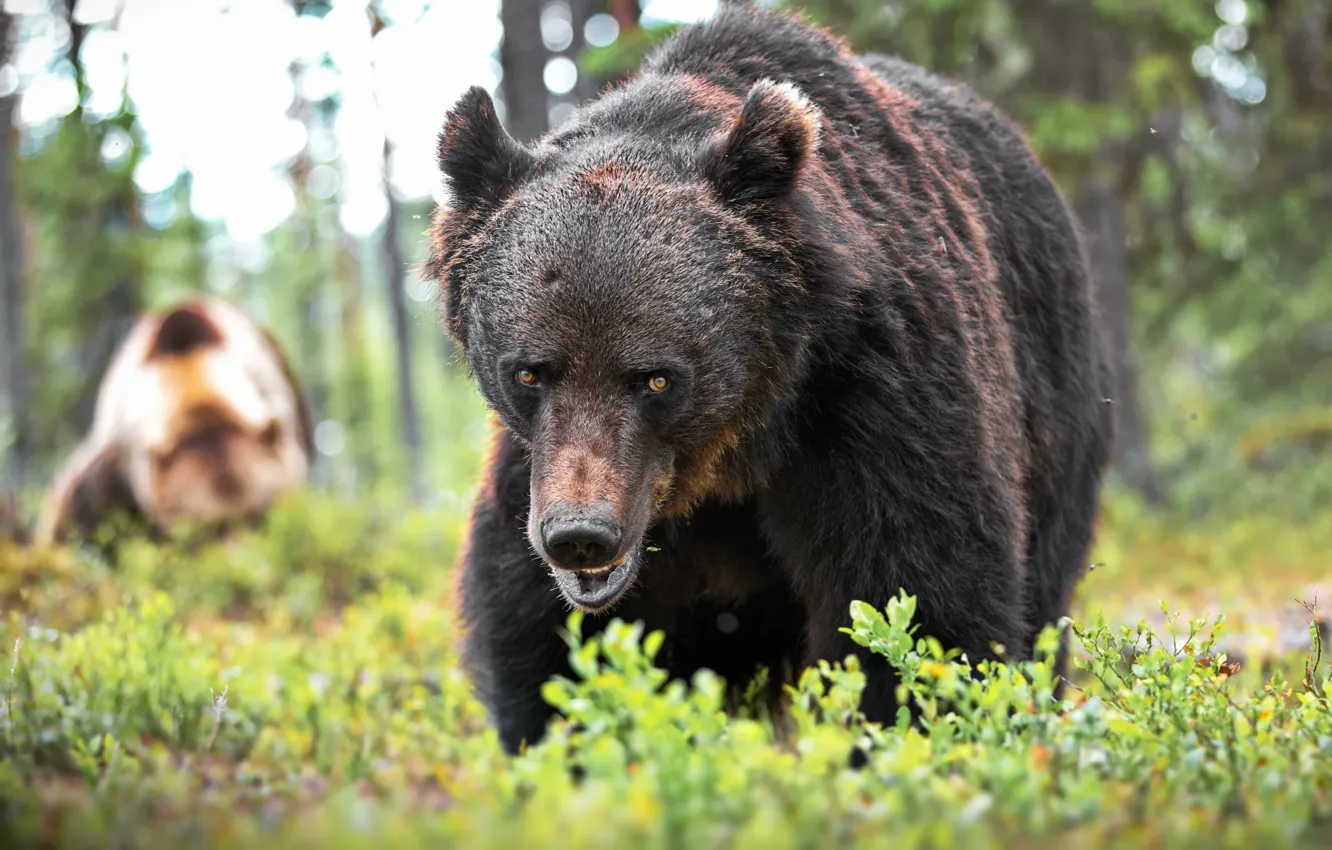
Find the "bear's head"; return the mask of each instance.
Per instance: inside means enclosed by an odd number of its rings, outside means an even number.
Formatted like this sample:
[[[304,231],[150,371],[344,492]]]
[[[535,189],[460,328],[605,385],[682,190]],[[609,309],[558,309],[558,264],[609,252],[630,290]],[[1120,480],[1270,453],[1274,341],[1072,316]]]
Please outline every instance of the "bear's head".
[[[530,451],[531,489],[528,536],[569,602],[588,611],[604,610],[622,596],[641,567],[645,532],[659,518],[686,516],[702,500],[740,500],[752,486],[753,468],[742,460],[753,433],[789,391],[791,354],[782,343],[797,331],[801,281],[791,247],[795,188],[817,144],[821,116],[793,85],[762,81],[739,98],[711,86],[703,95],[669,90],[681,81],[643,78],[630,105],[622,89],[583,109],[569,127],[529,148],[506,133],[484,88],[471,88],[448,115],[439,141],[439,163],[451,197],[436,215],[426,273],[440,282],[446,328],[459,345],[486,401]],[[653,132],[669,124],[679,132]]]
[[[218,304],[200,301],[183,304],[160,316],[139,368],[127,371],[124,399],[133,399],[132,427],[122,429],[129,479],[139,499],[159,526],[167,528],[182,520],[205,525],[262,514],[281,494],[305,484],[309,461],[300,399],[275,343]]]

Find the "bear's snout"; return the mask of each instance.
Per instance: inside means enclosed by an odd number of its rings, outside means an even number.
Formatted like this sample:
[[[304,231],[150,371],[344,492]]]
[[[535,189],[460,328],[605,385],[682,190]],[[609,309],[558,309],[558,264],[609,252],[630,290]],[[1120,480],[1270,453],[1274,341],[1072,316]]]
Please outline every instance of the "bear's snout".
[[[618,555],[624,532],[607,510],[589,509],[573,510],[557,505],[551,512],[551,516],[541,523],[541,540],[546,553],[554,565],[569,570],[578,571],[605,567]]]

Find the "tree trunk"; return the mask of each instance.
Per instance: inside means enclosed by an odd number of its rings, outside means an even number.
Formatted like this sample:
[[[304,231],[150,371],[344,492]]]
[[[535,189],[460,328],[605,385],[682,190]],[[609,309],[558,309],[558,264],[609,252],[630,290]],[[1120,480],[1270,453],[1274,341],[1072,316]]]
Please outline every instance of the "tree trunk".
[[[616,19],[621,33],[625,33],[639,25],[641,10],[639,0],[610,0],[610,12]]]
[[[1152,503],[1158,503],[1164,496],[1151,462],[1148,433],[1139,404],[1138,377],[1132,349],[1131,272],[1129,264],[1125,199],[1118,188],[1136,182],[1128,169],[1141,167],[1131,162],[1124,142],[1107,143],[1083,165],[1085,176],[1071,193],[1074,208],[1087,234],[1100,311],[1116,372],[1114,405],[1115,437],[1113,465],[1127,482]],[[1033,3],[1033,17],[1047,37],[1034,39],[1032,82],[1035,89],[1050,94],[1074,97],[1088,103],[1107,104],[1129,83],[1133,65],[1132,47],[1121,33],[1100,24],[1091,5],[1056,2]]]
[[[377,459],[374,450],[373,428],[368,415],[370,392],[361,286],[362,276],[361,265],[344,239],[339,246],[335,260],[335,276],[340,286],[340,334],[343,378],[345,382],[342,423],[346,437],[346,460],[339,465],[348,473],[344,492],[349,498],[356,496],[361,480],[373,480],[378,474]]]
[[[1075,207],[1087,234],[1099,307],[1115,372],[1115,394],[1113,399],[1115,438],[1113,462],[1128,484],[1141,492],[1149,503],[1158,503],[1163,496],[1151,462],[1138,393],[1137,363],[1132,350],[1129,286],[1131,281],[1125,204],[1115,185],[1103,179],[1088,177],[1082,186]]]
[[[383,148],[384,169],[384,189],[389,208],[383,227],[383,255],[385,267],[385,280],[389,293],[395,336],[395,347],[402,433],[408,466],[408,479],[412,501],[420,505],[425,496],[422,475],[422,454],[412,376],[411,333],[406,304],[406,261],[401,244],[400,223],[401,217],[400,206],[393,194],[389,179],[389,165],[392,148],[391,143],[386,136]]]
[[[393,193],[390,178],[390,169],[393,147],[386,130],[382,150],[382,175],[387,212],[383,225],[381,249],[393,323],[397,381],[399,394],[400,424],[407,465],[407,477],[411,501],[420,505],[425,499],[422,463],[422,451],[412,372],[411,328],[406,305],[406,260],[401,241],[401,206]],[[371,37],[380,32],[386,23],[378,5],[372,5]],[[537,46],[541,47],[538,27]],[[539,13],[539,1],[536,6]]]
[[[0,478],[14,488],[22,486],[27,458],[27,407],[22,285],[21,277],[20,230],[14,200],[12,173],[16,131],[13,125],[13,118],[18,99],[17,92],[0,99],[0,422],[8,418],[10,437]],[[0,8],[0,68],[10,60],[13,16]]]
[[[501,86],[506,113],[506,127],[519,142],[530,143],[548,130],[548,103],[544,72],[547,57],[540,29],[541,0],[501,0],[502,38],[500,57],[503,74]]]
[[[305,396],[314,422],[318,423],[327,417],[329,382],[325,369],[324,333],[315,314],[326,284],[325,267],[321,261],[313,260],[302,265],[291,283],[295,310],[299,318],[297,361],[300,365]],[[288,175],[296,200],[295,218],[297,227],[304,228],[308,238],[308,250],[317,256],[320,240],[317,213],[308,189],[308,181],[313,165],[306,146],[293,158],[288,167]],[[288,111],[288,116],[300,122],[309,131],[316,129],[317,116],[310,103],[297,93]],[[326,464],[317,451],[312,461],[311,480],[318,485],[326,484]],[[294,89],[299,93],[299,66],[293,61],[288,70]],[[304,3],[295,3],[296,14],[302,14]]]
[[[80,316],[83,333],[76,359],[83,386],[74,405],[73,418],[78,431],[85,432],[91,425],[102,378],[117,348],[127,336],[142,309],[140,283],[136,265],[120,275],[97,299],[95,315]],[[114,202],[87,212],[98,220],[97,226],[104,232],[129,234],[139,228],[138,196],[131,181],[128,189]],[[87,83],[80,53],[88,29],[74,18],[76,0],[66,0],[66,14],[70,35],[67,57],[73,68],[78,102],[66,121],[83,121],[83,101],[87,93]]]
[[[589,18],[598,11],[598,4],[592,0],[570,0],[573,36],[566,53],[576,63],[586,48],[585,26]],[[590,75],[585,73],[580,69],[574,90],[570,94],[575,104],[581,103],[595,96],[597,89],[597,81]]]

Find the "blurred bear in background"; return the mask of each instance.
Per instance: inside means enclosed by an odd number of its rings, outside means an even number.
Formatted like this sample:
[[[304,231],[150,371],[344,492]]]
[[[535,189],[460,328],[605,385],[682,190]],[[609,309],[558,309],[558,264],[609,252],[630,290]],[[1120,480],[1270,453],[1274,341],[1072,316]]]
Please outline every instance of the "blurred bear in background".
[[[197,298],[141,317],[112,360],[100,387],[91,430],[61,468],[47,493],[33,539],[40,545],[87,537],[115,513],[143,521],[154,533],[165,534],[183,522],[198,528],[216,528],[262,516],[283,494],[306,485],[313,456],[311,415],[278,341],[235,306],[212,298]]]

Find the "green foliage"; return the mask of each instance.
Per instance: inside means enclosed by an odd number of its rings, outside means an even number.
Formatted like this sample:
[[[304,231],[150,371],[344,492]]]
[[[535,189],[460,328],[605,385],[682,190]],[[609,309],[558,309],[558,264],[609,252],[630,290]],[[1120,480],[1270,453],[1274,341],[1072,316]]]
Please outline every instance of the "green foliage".
[[[454,512],[404,511],[398,506],[382,507],[371,502],[349,502],[309,492],[291,495],[268,514],[261,533],[239,533],[221,541],[199,540],[183,530],[171,545],[158,545],[134,533],[117,536],[109,553],[87,547],[41,551],[12,547],[1,551],[0,598],[24,610],[27,627],[75,628],[124,599],[142,599],[141,588],[170,594],[173,601],[200,616],[286,623],[306,628],[363,595],[392,585],[417,594],[437,585],[441,569],[453,563],[461,531]]]
[[[803,671],[776,715],[726,710],[729,685],[705,669],[688,682],[670,681],[654,663],[664,635],[620,620],[589,636],[580,613],[570,615],[566,635],[574,677],[551,679],[542,692],[563,713],[544,740],[515,759],[504,758],[458,659],[458,626],[451,589],[458,514],[336,502],[313,496],[285,503],[263,527],[217,543],[122,541],[114,565],[73,549],[39,550],[0,544],[0,598],[8,615],[0,633],[0,794],[9,802],[4,829],[23,847],[41,833],[50,845],[191,843],[209,846],[492,846],[799,847],[1080,846],[1316,846],[1332,817],[1332,675],[1315,629],[1307,652],[1279,660],[1269,675],[1242,668],[1222,649],[1224,617],[1190,619],[1186,626],[1112,625],[1100,612],[1067,627],[1076,672],[1062,699],[1054,700],[1051,659],[1060,635],[1048,628],[1032,661],[974,664],[915,632],[915,599],[904,593],[880,607],[852,603],[845,630],[856,643],[889,660],[901,703],[916,712],[919,724],[869,725],[855,710],[867,676],[854,657]],[[1145,521],[1121,505],[1102,544],[1127,559]],[[1236,548],[1209,569],[1242,575],[1254,553]],[[855,746],[868,756],[862,770],[848,766]]]
[[[78,109],[62,119],[38,151],[17,168],[15,187],[20,211],[31,224],[32,243],[25,253],[28,359],[40,380],[30,381],[35,411],[72,411],[96,384],[86,371],[105,367],[93,361],[95,342],[116,331],[105,323],[117,321],[116,308],[134,310],[148,250],[139,220],[138,197],[132,174],[144,151],[133,114],[126,111],[106,121],[91,121]],[[78,439],[66,415],[32,433],[34,447],[43,453]]]
[[[589,48],[580,56],[578,62],[580,72],[598,79],[616,79],[636,72],[642,61],[653,48],[679,29],[679,24],[656,24],[636,27],[627,31],[608,46]]]

